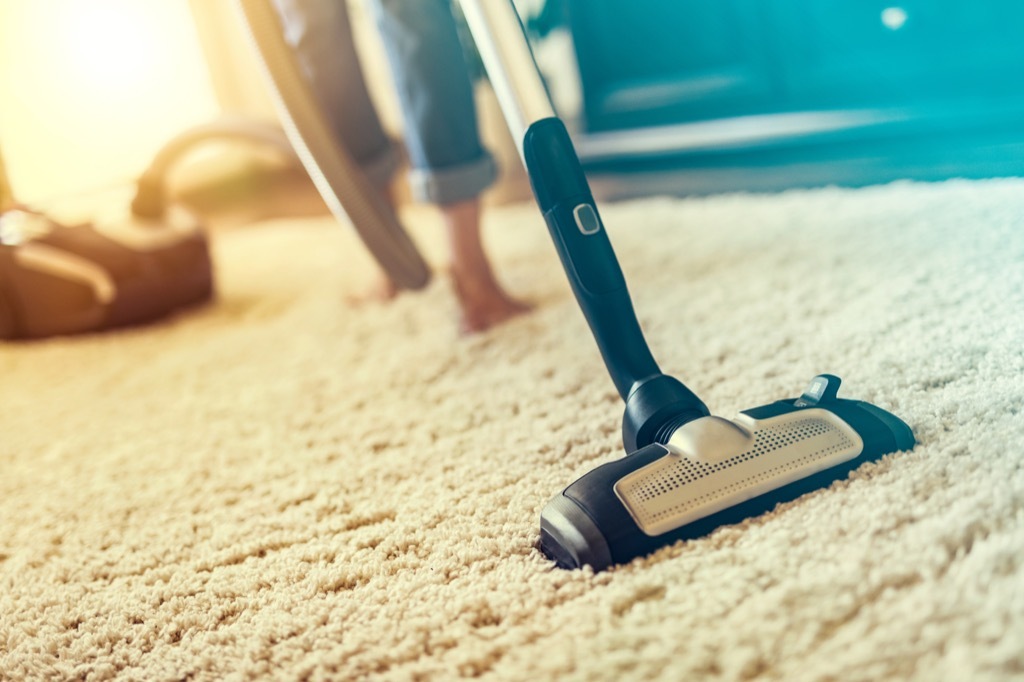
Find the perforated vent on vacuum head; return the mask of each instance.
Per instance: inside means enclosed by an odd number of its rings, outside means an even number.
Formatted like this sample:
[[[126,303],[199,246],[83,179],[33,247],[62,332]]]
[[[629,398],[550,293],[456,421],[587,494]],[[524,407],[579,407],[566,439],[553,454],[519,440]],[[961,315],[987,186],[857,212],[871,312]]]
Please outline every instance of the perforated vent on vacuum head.
[[[855,431],[829,411],[816,409],[803,411],[753,423],[753,444],[746,450],[718,463],[701,462],[684,456],[667,455],[616,482],[615,491],[642,530],[649,535],[658,535],[855,457],[862,450],[862,441]]]

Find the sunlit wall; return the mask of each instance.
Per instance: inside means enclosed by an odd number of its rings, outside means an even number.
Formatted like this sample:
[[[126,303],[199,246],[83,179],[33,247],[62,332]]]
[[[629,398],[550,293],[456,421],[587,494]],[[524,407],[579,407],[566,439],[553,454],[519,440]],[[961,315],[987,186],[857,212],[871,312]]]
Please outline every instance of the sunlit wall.
[[[219,110],[202,56],[187,0],[0,0],[0,143],[10,179],[19,199],[30,202],[127,181],[139,173],[163,143],[189,126],[215,118]]]

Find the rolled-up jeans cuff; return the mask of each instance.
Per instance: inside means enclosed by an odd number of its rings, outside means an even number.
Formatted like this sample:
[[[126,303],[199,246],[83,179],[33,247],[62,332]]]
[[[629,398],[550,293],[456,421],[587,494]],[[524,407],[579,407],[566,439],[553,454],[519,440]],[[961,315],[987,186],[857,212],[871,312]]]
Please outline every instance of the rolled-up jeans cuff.
[[[357,163],[364,172],[374,186],[383,189],[388,187],[399,165],[401,156],[397,144],[391,141],[382,151],[369,158],[363,159],[357,159]]]
[[[450,167],[428,169],[414,168],[409,171],[409,181],[412,194],[415,199],[442,205],[455,203],[477,197],[496,180],[498,171],[494,158],[489,153],[485,152],[478,160]]]

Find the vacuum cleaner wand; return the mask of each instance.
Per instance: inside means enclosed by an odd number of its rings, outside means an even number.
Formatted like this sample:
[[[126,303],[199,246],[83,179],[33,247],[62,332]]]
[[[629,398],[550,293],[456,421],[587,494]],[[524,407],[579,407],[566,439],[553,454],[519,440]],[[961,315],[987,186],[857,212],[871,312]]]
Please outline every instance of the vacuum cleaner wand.
[[[597,570],[641,556],[673,542],[705,535],[719,526],[740,521],[837,480],[867,460],[915,445],[911,429],[895,416],[869,403],[838,398],[839,377],[819,374],[801,396],[741,412],[734,421],[712,416],[697,396],[677,380],[660,372],[641,331],[624,279],[568,132],[553,112],[511,0],[459,0],[527,170],[533,191],[577,300],[589,324],[613,382],[626,403],[622,434],[627,456],[594,469],[554,497],[541,512],[541,550],[565,569],[588,565]]]
[[[523,141],[523,156],[534,193],[578,303],[587,320],[613,382],[627,406],[623,421],[623,437],[628,452],[671,435],[665,431],[710,413],[694,393],[677,380],[661,372],[649,349],[635,314],[627,286],[567,131],[559,118],[546,118],[527,127]]]
[[[522,31],[518,16],[511,2],[463,2],[462,6],[507,121],[529,175],[532,188],[576,297],[597,342],[611,377],[623,399],[627,398],[635,383],[661,373],[640,330],[618,262],[604,230],[588,184],[567,131],[554,112]]]
[[[586,318],[614,384],[627,406],[623,421],[624,443],[628,452],[656,441],[670,427],[709,413],[705,405],[679,381],[662,373],[649,349],[634,311],[627,286],[568,132],[554,112],[521,27],[519,17],[511,2],[464,0],[460,3],[530,178],[531,185],[576,298]]]

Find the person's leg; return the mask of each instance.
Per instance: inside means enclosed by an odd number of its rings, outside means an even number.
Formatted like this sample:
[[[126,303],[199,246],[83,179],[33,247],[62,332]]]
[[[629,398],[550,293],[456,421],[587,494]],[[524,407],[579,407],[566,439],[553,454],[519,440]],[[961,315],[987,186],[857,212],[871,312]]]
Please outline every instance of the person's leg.
[[[445,220],[450,241],[452,281],[462,309],[464,331],[481,331],[529,308],[506,294],[494,276],[481,241],[479,195],[494,181],[497,171],[494,161],[480,143],[471,81],[449,0],[375,0],[372,5],[394,78],[403,115],[405,140],[411,164],[410,183],[415,198],[438,204]]]
[[[398,154],[395,144],[385,132],[368,91],[354,43],[346,0],[274,0],[274,4],[281,19],[286,40],[293,48],[306,78],[329,123],[337,133],[339,140],[377,186],[386,189],[398,164]]]
[[[442,206],[442,210],[446,223],[452,260],[451,271],[453,285],[462,309],[461,329],[465,332],[482,331],[520,313],[529,310],[530,306],[509,296],[496,280],[481,240],[480,225],[480,200],[474,198]]]

